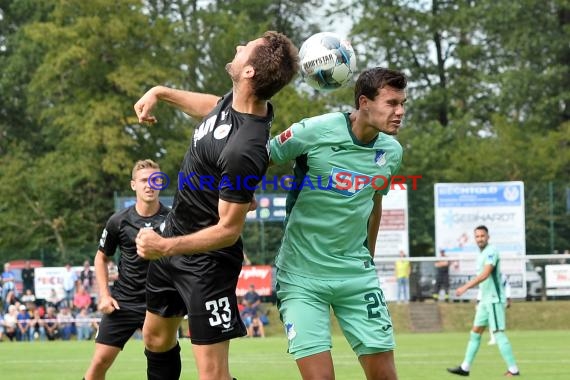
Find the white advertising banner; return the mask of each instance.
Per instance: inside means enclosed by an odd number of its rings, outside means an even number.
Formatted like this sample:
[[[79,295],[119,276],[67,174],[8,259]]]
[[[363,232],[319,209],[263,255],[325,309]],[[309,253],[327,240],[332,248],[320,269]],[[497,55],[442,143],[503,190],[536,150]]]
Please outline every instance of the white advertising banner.
[[[63,281],[66,269],[65,267],[39,267],[35,269],[35,294],[37,299],[46,299],[50,297],[52,288],[56,291],[57,296],[61,299],[63,299],[65,295],[63,288]],[[84,267],[80,266],[73,266],[72,269],[76,274],[78,279],[80,278],[80,274]],[[91,295],[96,296],[98,291],[95,278],[93,280],[93,286],[91,290]],[[90,270],[94,271],[94,267],[92,265]]]
[[[398,257],[401,249],[409,256],[408,212],[407,186],[403,185],[395,185],[382,200],[382,213],[381,222],[376,244],[375,254],[375,258],[381,258]],[[389,301],[397,300],[397,286],[394,271],[394,263],[377,261],[375,264],[377,271],[385,297]]]
[[[513,298],[526,298],[525,259],[525,228],[524,183],[519,181],[511,182],[459,183],[439,183],[434,185],[435,217],[435,233],[436,253],[443,249],[448,257],[461,257],[461,261],[452,262],[450,269],[450,293],[454,296],[454,290],[476,275],[476,258],[480,250],[474,240],[474,228],[483,224],[489,229],[490,243],[499,250],[501,257],[501,270],[508,278],[511,286]],[[472,289],[460,298],[465,299],[474,299],[477,295],[477,289]]]
[[[562,264],[558,265],[545,265],[545,273],[546,295],[549,296],[566,296],[570,295],[570,265],[566,264]]]

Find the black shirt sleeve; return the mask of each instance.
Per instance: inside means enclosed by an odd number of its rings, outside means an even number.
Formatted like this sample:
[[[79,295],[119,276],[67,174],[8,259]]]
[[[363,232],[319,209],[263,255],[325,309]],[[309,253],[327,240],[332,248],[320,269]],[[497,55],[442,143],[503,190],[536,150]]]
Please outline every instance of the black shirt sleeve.
[[[119,219],[116,214],[109,219],[103,232],[99,244],[99,249],[107,256],[113,256],[120,242],[120,228],[119,224],[120,218]]]

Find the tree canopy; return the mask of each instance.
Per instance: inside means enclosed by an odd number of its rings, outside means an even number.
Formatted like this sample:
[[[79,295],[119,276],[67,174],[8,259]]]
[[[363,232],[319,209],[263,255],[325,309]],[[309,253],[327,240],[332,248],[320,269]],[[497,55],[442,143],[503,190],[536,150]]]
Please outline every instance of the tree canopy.
[[[566,0],[504,0],[454,1],[364,0],[349,2],[337,0],[238,0],[234,1],[144,0],[0,0],[0,229],[0,254],[5,259],[28,257],[42,258],[53,264],[81,260],[95,253],[100,232],[113,209],[115,194],[129,194],[130,169],[137,159],[155,158],[166,173],[176,173],[197,121],[163,104],[156,111],[159,122],[153,126],[138,124],[132,106],[145,91],[156,84],[222,95],[232,87],[224,68],[235,54],[235,46],[270,29],[288,34],[298,46],[313,32],[348,28],[360,69],[378,64],[404,71],[409,77],[406,123],[398,138],[405,150],[402,174],[422,175],[418,190],[409,192],[411,254],[416,255],[434,254],[433,183],[522,180],[526,186],[527,250],[534,254],[570,248],[570,223],[565,194],[570,184],[570,6]],[[277,111],[272,134],[278,133],[297,120],[331,110],[350,110],[353,102],[350,87],[325,95],[306,88],[299,78],[272,99]],[[271,262],[281,238],[281,225],[249,225],[244,232],[248,255],[256,261]],[[272,167],[270,175],[289,173],[290,167]],[[554,229],[554,248],[546,237],[552,222]]]

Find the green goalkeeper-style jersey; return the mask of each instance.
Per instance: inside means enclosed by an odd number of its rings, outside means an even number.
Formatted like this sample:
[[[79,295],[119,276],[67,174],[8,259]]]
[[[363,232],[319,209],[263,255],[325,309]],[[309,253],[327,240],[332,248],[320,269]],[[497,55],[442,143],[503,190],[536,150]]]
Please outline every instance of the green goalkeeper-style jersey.
[[[347,276],[359,276],[365,271],[374,270],[367,244],[367,223],[373,207],[374,194],[386,195],[390,188],[390,178],[399,171],[402,158],[402,147],[393,137],[380,133],[374,140],[367,144],[360,143],[353,134],[348,114],[337,112],[301,120],[270,141],[271,160],[278,164],[295,160],[294,173],[288,186],[286,227],[275,265],[282,270],[314,278],[332,279]]]
[[[493,269],[489,277],[479,284],[481,295],[480,303],[496,303],[500,302],[505,303],[506,299],[505,290],[501,276],[499,252],[493,245],[487,245],[479,254],[477,260],[477,273],[480,274],[486,265],[492,265]]]

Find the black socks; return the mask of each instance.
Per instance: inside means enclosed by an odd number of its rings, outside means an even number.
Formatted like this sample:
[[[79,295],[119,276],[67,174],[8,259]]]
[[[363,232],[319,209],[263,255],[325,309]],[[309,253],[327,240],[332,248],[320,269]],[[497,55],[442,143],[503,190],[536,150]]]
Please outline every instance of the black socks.
[[[147,380],[177,380],[180,378],[181,368],[180,347],[178,343],[169,351],[159,353],[150,351],[145,348],[145,354],[147,358]]]

